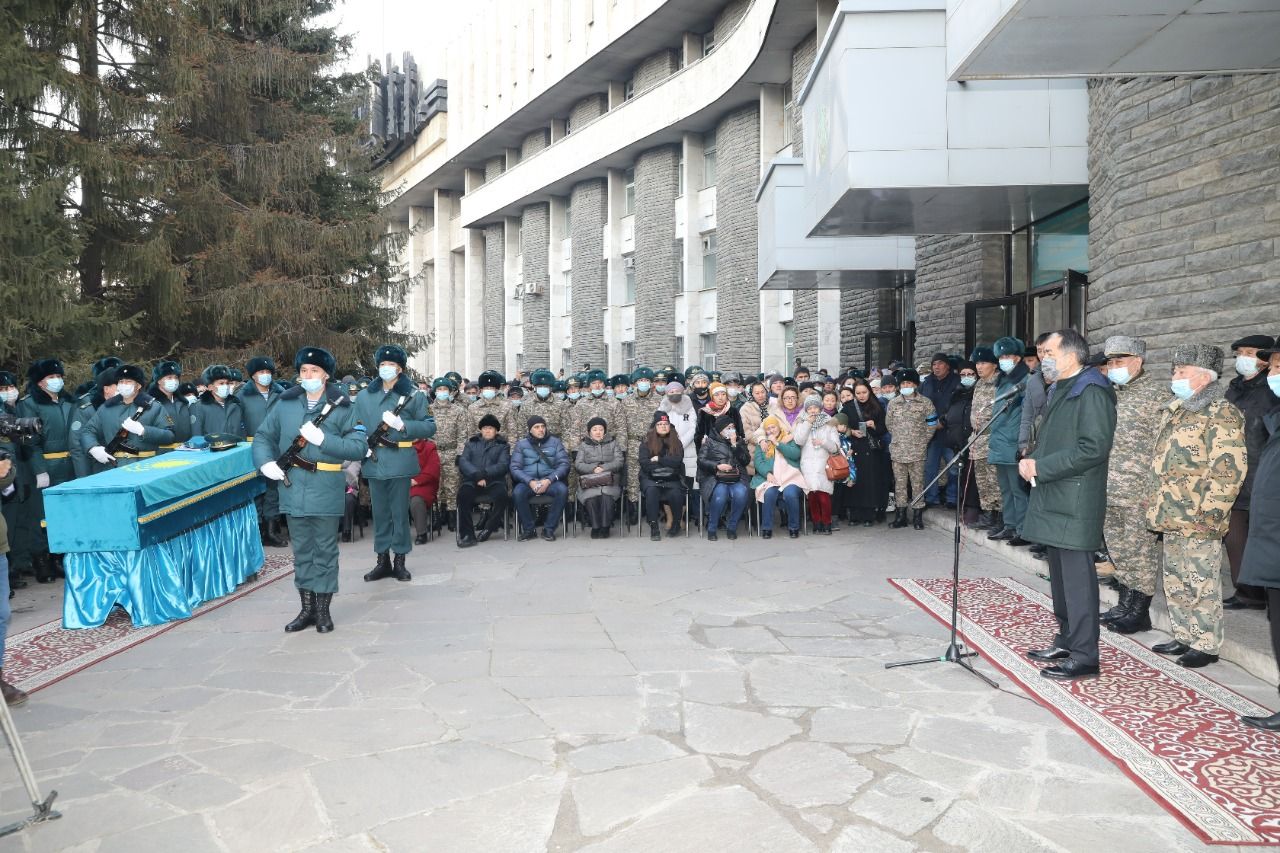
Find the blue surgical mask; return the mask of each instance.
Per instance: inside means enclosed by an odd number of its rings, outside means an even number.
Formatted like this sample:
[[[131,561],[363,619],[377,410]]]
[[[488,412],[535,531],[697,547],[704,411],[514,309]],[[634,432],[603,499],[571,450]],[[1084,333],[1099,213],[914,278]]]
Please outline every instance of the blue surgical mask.
[[[273,374],[269,372],[263,371],[256,374],[255,379],[258,385],[265,388],[269,387],[273,378]]]
[[[321,390],[324,386],[324,382],[323,378],[313,377],[299,380],[299,384],[307,394],[313,394]]]
[[[490,388],[481,389],[481,395],[485,401],[489,401],[495,399],[497,395],[496,389]]]
[[[1132,377],[1127,367],[1110,368],[1107,372],[1108,377],[1111,382],[1118,386],[1123,386],[1129,383]]]
[[[900,389],[901,394],[905,397],[914,395],[916,389],[911,386],[907,386]]]
[[[161,384],[161,388],[167,393],[173,394],[178,388],[180,383],[178,379],[166,379]]]
[[[590,392],[592,396],[598,398],[602,397],[605,393],[605,389],[596,389],[592,388]]]
[[[576,401],[581,397],[580,392],[574,391],[570,391],[567,395],[568,399]]]
[[[730,399],[736,399],[741,393],[741,389],[736,387],[727,387],[727,392]]]
[[[551,388],[547,386],[536,386],[535,391],[539,399],[547,399],[551,393]]]
[[[559,401],[565,401],[568,395],[564,392],[556,392],[556,396]]]
[[[1260,362],[1256,357],[1243,355],[1238,355],[1235,360],[1235,371],[1247,379],[1250,379],[1257,375],[1260,369]]]
[[[127,382],[122,382],[117,384],[117,391],[119,395],[125,398],[130,398],[137,392],[137,386],[135,383]]]
[[[385,382],[390,382],[395,380],[398,374],[398,368],[392,365],[383,365],[379,367],[378,372],[379,378]]]
[[[648,381],[642,380],[637,382],[636,388],[639,393],[646,394],[651,390],[652,384]]]
[[[609,398],[615,398],[616,394],[613,388],[606,388],[604,392]]]
[[[960,381],[961,385],[967,388],[975,386],[978,378],[974,376],[961,376]]]
[[[1185,379],[1174,379],[1171,383],[1171,390],[1174,395],[1183,401],[1188,400],[1194,395],[1194,391],[1189,380]]]
[[[7,391],[0,392],[0,401],[6,404],[11,404],[18,398],[18,392],[16,388]]]
[[[476,394],[465,394],[469,402],[473,402],[477,401],[478,397]]]
[[[1011,358],[1001,358],[999,361],[999,369],[1006,374],[1012,372],[1016,365],[1016,361]]]
[[[450,399],[451,395],[450,391],[445,388],[437,388],[435,394],[435,398],[439,401],[447,401]]]
[[[1267,382],[1269,387],[1274,396],[1280,397],[1280,375],[1268,375]]]
[[[214,390],[217,397],[225,399],[230,395],[231,389],[230,384],[219,384],[214,386]]]
[[[665,383],[658,383],[655,387],[656,392],[659,394],[666,394],[667,384]]]
[[[618,400],[623,400],[627,395],[628,393],[625,389],[620,391],[613,391],[613,397]]]
[[[54,377],[46,379],[45,386],[50,393],[57,394],[63,390],[64,386],[64,379],[61,377]]]

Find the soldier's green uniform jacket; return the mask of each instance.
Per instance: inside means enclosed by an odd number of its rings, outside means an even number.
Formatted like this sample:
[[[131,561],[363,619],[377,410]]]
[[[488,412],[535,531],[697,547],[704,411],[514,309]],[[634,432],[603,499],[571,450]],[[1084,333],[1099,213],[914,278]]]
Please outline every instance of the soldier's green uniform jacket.
[[[385,434],[388,439],[402,445],[395,448],[377,447],[375,456],[368,458],[362,463],[361,472],[367,479],[387,479],[419,476],[420,466],[413,440],[431,438],[436,435],[437,425],[429,412],[426,398],[405,375],[400,374],[391,391],[385,391],[381,380],[372,383],[358,394],[355,404],[356,419],[363,424],[367,436],[372,434],[382,423],[382,413],[394,411],[401,396],[409,396],[409,401],[399,415],[406,425],[403,431],[391,429]]]
[[[246,437],[254,437],[270,410],[285,389],[278,383],[273,381],[269,387],[268,393],[265,397],[251,378],[232,396],[239,400],[243,409],[246,432]]]
[[[78,397],[74,401],[70,428],[73,436],[72,441],[71,456],[76,478],[85,477],[102,469],[88,454],[83,439],[86,430],[104,401],[100,389],[94,388],[87,393]]]
[[[43,432],[30,441],[30,466],[33,474],[49,473],[51,486],[69,481],[78,475],[75,460],[81,457],[83,452],[72,429],[77,409],[71,395],[64,390],[55,399],[34,383],[29,383],[27,396],[19,400],[16,409],[19,417],[40,417],[43,422]]]
[[[217,400],[211,388],[205,391],[194,405],[193,428],[195,435],[234,435],[244,439],[248,435],[244,404],[234,395],[229,395],[222,404]]]
[[[899,396],[890,401],[886,415],[886,427],[891,434],[890,455],[894,462],[918,462],[925,459],[927,446],[939,421],[933,403],[926,397],[918,393],[909,397]]]
[[[467,410],[467,418],[457,444],[457,453],[461,452],[462,447],[471,436],[479,432],[479,421],[487,414],[492,414],[498,419],[501,425],[500,433],[508,440],[509,449],[513,449],[517,440],[528,432],[524,429],[519,429],[516,407],[503,397],[498,396],[491,400],[486,400],[482,397],[470,405]]]
[[[132,416],[138,407],[152,398],[144,391],[139,391],[132,402],[126,404],[118,394],[102,404],[81,431],[81,444],[86,454],[88,465],[93,473],[108,470],[108,466],[102,464],[87,455],[92,446],[106,446],[116,437],[124,420]],[[125,443],[141,453],[154,453],[160,445],[173,444],[174,437],[169,417],[159,403],[154,403],[137,419],[143,427],[143,435],[130,435]],[[117,465],[127,465],[140,457],[117,457]]]
[[[1124,385],[1116,386],[1116,427],[1108,464],[1107,503],[1114,506],[1137,507],[1150,497],[1152,466],[1161,415],[1171,397],[1168,384],[1159,380],[1148,370],[1144,369],[1140,374]]]
[[[569,453],[575,452],[581,441],[586,437],[587,425],[590,420],[597,417],[603,418],[606,423],[606,435],[616,437],[621,444],[628,436],[628,426],[625,411],[620,401],[604,395],[597,397],[588,392],[587,396],[580,399],[572,410],[569,429],[562,439]]]
[[[1225,398],[1222,382],[1213,382],[1186,401],[1175,398],[1162,409],[1153,460],[1154,481],[1149,480],[1152,498],[1146,515],[1152,530],[1185,536],[1218,539],[1225,535],[1229,525],[1230,512],[1247,472],[1247,456],[1243,414]]]
[[[636,454],[638,442],[646,436],[654,415],[664,397],[651,390],[646,396],[641,396],[638,392],[630,394],[621,402],[628,426],[628,440],[625,449],[629,457]]]
[[[528,418],[536,415],[542,417],[546,422],[549,434],[559,437],[563,440],[567,420],[566,413],[572,410],[563,402],[556,400],[553,393],[547,400],[538,399],[535,392],[531,397],[527,398],[520,409],[519,416],[522,423],[517,424],[517,427],[525,426]]]
[[[148,392],[156,401],[172,422],[172,429],[174,436],[174,444],[182,444],[193,436],[195,413],[192,407],[183,396],[166,394],[157,384],[153,384]]]
[[[986,380],[979,378],[974,388],[970,410],[970,426],[975,432],[985,426],[991,418],[997,391],[998,374]],[[970,450],[970,458],[976,460],[987,460],[989,453],[989,439],[990,435],[989,431],[983,433],[974,443]],[[893,441],[897,441],[896,434]]]
[[[346,477],[341,468],[341,462],[363,460],[367,449],[366,434],[357,426],[354,408],[340,386],[330,383],[326,387],[326,395],[312,410],[308,411],[306,396],[301,386],[294,386],[283,392],[261,425],[253,443],[253,459],[257,467],[278,459],[298,435],[304,420],[313,420],[321,411],[326,400],[335,406],[321,427],[326,439],[319,447],[308,444],[301,453],[302,458],[325,466],[312,472],[295,466],[286,472],[292,484],[288,489],[280,482],[279,496],[281,513],[301,517],[343,516],[345,508]]]

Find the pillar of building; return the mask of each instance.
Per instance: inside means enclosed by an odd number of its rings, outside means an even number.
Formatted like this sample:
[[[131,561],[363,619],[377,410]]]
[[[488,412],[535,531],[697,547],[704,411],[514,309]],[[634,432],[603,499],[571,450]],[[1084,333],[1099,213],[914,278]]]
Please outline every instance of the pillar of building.
[[[752,104],[723,117],[717,128],[716,212],[717,226],[717,362],[722,370],[750,369],[760,360],[760,306],[757,285],[758,230],[755,195],[759,182],[759,104]]]
[[[677,195],[679,150],[672,146],[664,146],[641,153],[635,164],[635,275],[636,279],[635,334],[637,364],[660,364],[670,357],[675,324],[675,287],[678,280],[677,265],[683,261],[676,254],[675,231],[676,227],[675,204]]]
[[[571,365],[565,365],[566,374],[575,372],[582,363],[606,364],[606,351],[604,343],[603,311],[607,303],[607,270],[603,244],[607,198],[606,184],[603,178],[576,183],[571,192],[570,229],[573,243],[573,262],[570,277],[572,287],[571,322],[573,331]]]
[[[524,294],[521,307],[523,322],[523,348],[524,364],[532,370],[550,364],[549,346],[549,207],[546,202],[526,206],[522,212],[521,221]]]

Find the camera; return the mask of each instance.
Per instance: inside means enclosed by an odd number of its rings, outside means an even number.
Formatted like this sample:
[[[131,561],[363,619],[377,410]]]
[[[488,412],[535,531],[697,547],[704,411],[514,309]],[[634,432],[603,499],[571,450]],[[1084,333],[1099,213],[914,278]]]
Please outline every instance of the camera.
[[[42,433],[43,425],[41,418],[20,418],[0,412],[0,439],[11,441],[19,441],[31,438]]]

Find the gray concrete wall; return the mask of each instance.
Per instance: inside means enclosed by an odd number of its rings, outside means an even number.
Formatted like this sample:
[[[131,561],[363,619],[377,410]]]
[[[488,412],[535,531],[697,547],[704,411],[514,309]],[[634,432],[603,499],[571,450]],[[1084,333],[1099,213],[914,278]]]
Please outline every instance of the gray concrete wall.
[[[571,276],[573,301],[571,306],[572,330],[571,367],[566,365],[566,373],[574,372],[585,362],[600,366],[608,362],[603,333],[603,310],[607,303],[607,269],[603,256],[603,227],[606,217],[607,195],[605,181],[601,179],[576,183],[571,192],[571,230],[573,253]]]
[[[1110,334],[1135,334],[1147,339],[1150,355],[1164,365],[1173,346],[1192,341],[1226,346],[1245,333],[1280,333],[1280,74],[1169,79],[1093,81],[1090,86],[1090,279],[1087,322],[1089,340],[1099,344]]]
[[[864,336],[869,333],[894,328],[896,291],[891,289],[862,290],[858,289],[848,289],[841,292],[841,325],[840,370],[852,367],[864,368],[866,356]]]
[[[758,243],[755,192],[759,182],[759,105],[750,105],[726,116],[717,126],[717,362],[722,370],[757,370],[760,362],[760,335],[759,294],[756,286]]]
[[[637,66],[632,77],[632,81],[635,93],[638,94],[656,85],[673,74],[679,69],[676,51],[668,49],[648,57]]]
[[[607,112],[607,96],[601,92],[589,96],[575,103],[570,112],[570,129],[580,128]]]
[[[484,167],[485,182],[491,181],[503,173],[505,165],[505,159],[502,157],[494,157],[486,161]]]
[[[549,146],[550,131],[546,128],[542,128],[525,136],[521,144],[521,159],[525,158],[537,153]]]
[[[721,45],[745,14],[750,4],[749,0],[731,0],[721,11],[717,16],[714,26],[716,45]]]
[[[549,347],[549,276],[548,261],[549,239],[549,206],[545,203],[526,206],[522,212],[522,245],[523,279],[526,289],[535,284],[541,284],[542,295],[526,294],[521,301],[523,324],[523,352],[525,365],[530,369],[546,367],[550,364]]]
[[[810,367],[816,373],[818,357],[818,290],[793,290],[793,311],[794,353],[804,366]]]
[[[791,80],[793,99],[798,97],[816,58],[817,46],[817,35],[816,30],[794,47],[792,58],[792,76]],[[803,156],[803,130],[801,109],[793,108],[790,119],[792,126],[793,150],[796,156]]]
[[[501,224],[487,226],[484,230],[485,245],[483,289],[484,299],[484,366],[499,369],[504,363],[505,316],[504,267],[505,243],[505,226]]]
[[[1003,295],[1005,288],[1004,239],[1003,235],[932,235],[916,237],[916,282],[915,301],[917,334],[913,364],[928,359],[935,351],[961,352],[965,343],[965,304],[973,300]]]
[[[670,355],[675,326],[674,289],[677,274],[674,250],[675,212],[679,150],[672,145],[643,152],[637,159],[635,165],[636,220],[635,229],[635,269],[637,294],[635,316],[636,357],[639,364],[660,364]]]

